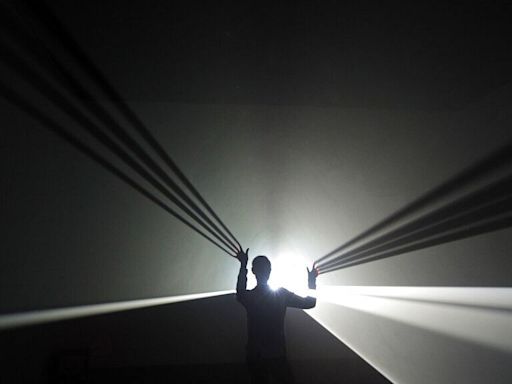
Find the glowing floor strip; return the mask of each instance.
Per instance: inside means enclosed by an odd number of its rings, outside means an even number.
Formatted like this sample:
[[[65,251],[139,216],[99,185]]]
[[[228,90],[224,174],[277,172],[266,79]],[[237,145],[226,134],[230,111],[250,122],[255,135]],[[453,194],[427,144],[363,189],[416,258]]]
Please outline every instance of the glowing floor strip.
[[[390,373],[384,370],[377,364],[371,359],[364,355],[359,351],[357,347],[341,336],[339,332],[337,332],[332,328],[325,322],[317,314],[310,310],[303,311],[323,327],[330,333],[344,344],[354,351],[358,355],[370,365],[379,372],[385,377],[389,379],[392,383],[396,382]]]
[[[387,287],[365,286],[361,287],[347,286],[322,286],[318,288],[317,296],[319,303],[326,302],[370,313],[414,326],[507,350],[512,352],[512,288],[478,287]]]
[[[88,305],[73,307],[40,310],[18,313],[4,315],[0,315],[0,330],[11,328],[75,318],[129,310],[146,307],[155,306],[173,303],[200,299],[234,293],[233,289],[225,291],[221,291],[193,294],[146,299]]]
[[[319,288],[319,293],[325,298],[340,296],[358,295],[409,300],[413,300],[446,304],[480,307],[494,309],[499,309],[512,310],[512,288],[494,287],[435,287],[395,286],[323,286]]]

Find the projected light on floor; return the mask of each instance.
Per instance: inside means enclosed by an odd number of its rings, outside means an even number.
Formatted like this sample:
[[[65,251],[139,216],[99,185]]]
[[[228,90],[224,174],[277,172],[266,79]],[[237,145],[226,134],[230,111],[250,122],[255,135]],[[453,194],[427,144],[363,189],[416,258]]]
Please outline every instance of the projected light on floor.
[[[345,343],[344,331],[337,321],[341,315],[337,309],[341,306],[365,312],[417,327],[512,352],[512,288],[490,287],[390,287],[368,286],[319,286],[317,292],[318,303],[317,308],[306,312]]]
[[[141,308],[193,300],[235,293],[232,289],[227,291],[221,291],[201,293],[146,299],[116,302],[70,307],[31,311],[19,313],[0,315],[0,330],[56,321],[102,314],[136,309]]]

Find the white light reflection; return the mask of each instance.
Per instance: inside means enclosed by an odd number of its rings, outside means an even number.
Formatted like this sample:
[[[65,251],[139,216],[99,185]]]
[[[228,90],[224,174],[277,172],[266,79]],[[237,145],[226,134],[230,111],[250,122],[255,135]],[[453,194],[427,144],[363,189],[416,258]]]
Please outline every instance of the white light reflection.
[[[140,308],[193,300],[217,296],[234,293],[234,289],[225,291],[220,291],[156,298],[116,302],[52,309],[31,311],[4,315],[0,315],[0,330],[55,321],[59,321],[68,319],[129,310]]]
[[[307,263],[304,257],[299,254],[294,254],[286,252],[281,252],[278,257],[272,260],[272,270],[269,281],[269,284],[272,289],[276,289],[283,287],[301,296],[307,296],[308,292],[307,275]]]
[[[370,313],[414,326],[507,350],[512,352],[512,288],[480,287],[389,287],[367,286],[319,286],[317,292],[317,297],[320,303],[326,302]],[[313,310],[312,316],[316,318]]]

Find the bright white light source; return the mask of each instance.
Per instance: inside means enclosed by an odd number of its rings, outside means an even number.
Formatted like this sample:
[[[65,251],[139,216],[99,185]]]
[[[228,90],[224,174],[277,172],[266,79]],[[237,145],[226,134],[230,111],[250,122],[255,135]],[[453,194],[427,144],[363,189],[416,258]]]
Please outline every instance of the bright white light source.
[[[301,296],[306,296],[308,291],[307,276],[307,270],[308,264],[304,258],[299,254],[295,254],[284,252],[271,260],[272,266],[272,270],[269,281],[269,284],[272,289],[277,289],[281,287],[285,288]]]

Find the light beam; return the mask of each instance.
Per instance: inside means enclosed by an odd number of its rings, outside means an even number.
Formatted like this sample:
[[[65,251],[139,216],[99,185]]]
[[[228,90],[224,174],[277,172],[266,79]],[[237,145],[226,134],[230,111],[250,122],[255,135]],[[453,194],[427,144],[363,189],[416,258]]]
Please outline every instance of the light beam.
[[[115,312],[130,310],[147,307],[200,299],[234,293],[233,289],[224,291],[209,292],[156,298],[125,301],[107,303],[60,308],[41,310],[37,310],[10,314],[0,315],[0,331],[6,329],[51,322]]]
[[[354,309],[432,331],[498,348],[509,352],[512,351],[512,288],[490,287],[390,287],[368,286],[320,286],[317,291],[318,308],[312,310],[311,315],[340,339],[335,324],[330,324],[329,310],[322,303],[329,303]]]

